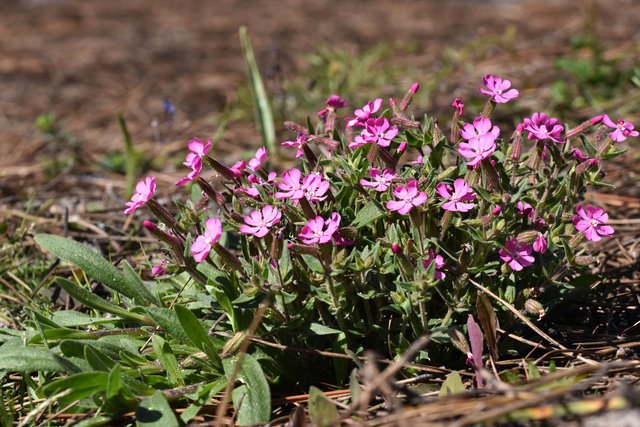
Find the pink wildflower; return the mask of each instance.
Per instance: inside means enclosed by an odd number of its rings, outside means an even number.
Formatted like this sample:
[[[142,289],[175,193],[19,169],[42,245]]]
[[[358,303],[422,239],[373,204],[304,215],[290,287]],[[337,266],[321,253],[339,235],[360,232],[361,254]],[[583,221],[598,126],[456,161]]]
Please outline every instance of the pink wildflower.
[[[303,146],[308,141],[309,137],[301,132],[298,132],[297,137],[295,141],[285,141],[281,143],[282,146],[293,147],[297,147],[296,159],[300,158],[304,153]]]
[[[398,128],[390,125],[387,119],[383,117],[380,117],[376,119],[371,118],[367,120],[365,127],[361,134],[357,136],[351,144],[349,144],[349,148],[357,148],[366,144],[376,144],[383,147],[386,147],[390,145],[392,139],[398,135]]]
[[[495,139],[499,136],[500,132],[498,126],[493,126],[488,118],[477,117],[472,124],[466,123],[460,131],[461,136],[468,142],[459,143],[458,150],[459,154],[472,161],[467,162],[467,166],[475,167],[483,160],[491,155],[496,149]]]
[[[452,193],[452,188],[449,184],[439,183],[436,187],[436,192],[444,199],[448,201],[442,205],[443,209],[454,212],[467,212],[472,209],[475,205],[474,203],[464,203],[468,201],[474,200],[477,196],[463,178],[459,178],[454,181],[453,190]]]
[[[601,236],[609,236],[614,233],[614,229],[610,226],[602,225],[608,221],[608,214],[601,209],[590,205],[586,207],[586,212],[582,205],[578,205],[576,208],[576,214],[573,218],[573,222],[577,230],[583,233],[588,240],[596,242],[601,240]]]
[[[361,109],[357,109],[354,111],[355,117],[348,117],[346,127],[365,126],[368,119],[375,113],[379,110],[383,102],[381,98],[377,98],[376,100],[370,101],[364,106]]]
[[[326,243],[331,240],[338,229],[341,219],[340,215],[334,211],[329,219],[325,220],[320,216],[316,216],[316,218],[309,220],[307,224],[301,230],[299,236],[305,244]]]
[[[322,201],[327,198],[326,193],[328,192],[330,184],[322,175],[311,173],[303,179],[302,183],[302,187],[303,194],[306,199],[310,201],[317,202]]]
[[[535,112],[531,118],[527,118],[523,119],[524,129],[529,132],[528,139],[532,139],[536,138],[540,140],[547,140],[549,139],[557,143],[564,143],[565,139],[561,136],[564,129],[564,127],[560,124],[558,119],[549,117],[544,113],[539,113]]]
[[[396,211],[403,215],[408,214],[413,207],[418,206],[425,203],[427,199],[427,196],[425,192],[419,192],[417,185],[417,180],[414,179],[408,182],[406,186],[399,185],[393,190],[393,194],[398,200],[391,200],[386,203],[386,207],[391,211]]]
[[[267,157],[267,152],[265,147],[260,147],[256,152],[254,158],[253,158],[248,162],[247,166],[250,170],[255,171],[259,170],[266,159]]]
[[[237,188],[237,191],[241,191],[250,196],[255,198],[259,198],[259,192],[255,186],[262,186],[270,183],[276,178],[277,174],[276,172],[270,172],[266,180],[263,180],[259,177],[257,175],[251,174],[246,178],[252,185],[248,188],[241,187]],[[236,191],[234,189],[234,194]]]
[[[136,186],[136,193],[131,197],[131,201],[126,202],[127,208],[122,212],[128,215],[132,213],[140,207],[147,203],[152,197],[156,190],[156,180],[154,176],[148,176],[143,180],[139,181]]]
[[[450,105],[455,109],[456,109],[459,116],[462,116],[464,112],[464,104],[462,103],[460,98],[455,98],[454,102]]]
[[[519,91],[515,89],[510,89],[512,83],[508,80],[504,80],[499,77],[488,74],[483,77],[483,83],[487,89],[480,88],[480,92],[491,97],[492,100],[497,103],[506,103],[509,101],[518,97]]]
[[[520,214],[529,218],[533,217],[534,213],[535,213],[533,207],[528,203],[520,201],[518,201],[517,205],[517,209]]]
[[[168,273],[167,272],[164,267],[168,264],[167,260],[162,260],[159,265],[156,265],[152,267],[151,272],[151,276],[155,277],[159,277],[164,275]]]
[[[302,188],[302,184],[300,181],[302,176],[301,171],[296,168],[293,168],[284,172],[282,176],[282,182],[276,186],[283,191],[277,192],[275,194],[276,199],[280,200],[289,198],[293,200],[298,200],[304,196],[304,192]]]
[[[342,99],[337,95],[331,95],[324,103],[328,106],[316,114],[324,119],[330,111],[336,111],[337,109],[345,107],[348,104],[346,100]]]
[[[596,158],[591,158],[585,155],[582,151],[577,148],[572,148],[571,153],[576,160],[580,163],[584,163],[584,162],[588,161],[589,166],[592,166],[598,163],[600,161]]]
[[[205,145],[199,138],[195,138],[189,141],[188,146],[191,152],[187,154],[186,161],[182,164],[193,169],[187,176],[182,178],[176,182],[177,186],[185,185],[187,182],[192,181],[200,174],[202,167],[202,159],[210,149],[212,145],[211,141],[207,141]]]
[[[406,149],[408,145],[408,142],[406,141],[402,141],[399,145],[397,149],[397,153],[403,153]]]
[[[245,170],[246,166],[246,162],[244,160],[236,162],[231,168],[229,168],[233,175],[237,178],[241,177],[244,170]]]
[[[525,267],[531,265],[536,259],[531,255],[532,251],[532,245],[525,243],[520,243],[515,237],[506,242],[505,246],[499,251],[500,258],[509,265],[510,268],[515,271],[520,271]]]
[[[222,226],[219,218],[209,218],[205,224],[205,230],[203,235],[198,236],[191,246],[191,253],[198,264],[207,258],[214,244],[217,243],[221,236],[222,232]]]
[[[376,168],[372,168],[369,170],[369,174],[373,181],[369,181],[362,179],[359,181],[362,186],[374,188],[377,192],[381,192],[385,191],[389,188],[391,181],[397,178],[397,173],[389,168],[385,169],[381,174],[380,169]]]
[[[443,257],[440,255],[436,255],[432,248],[428,250],[427,258],[422,261],[423,266],[426,270],[435,260],[435,264],[434,279],[437,280],[444,279],[447,275],[443,272],[441,270],[445,265]]]
[[[623,120],[618,120],[616,124],[611,120],[609,116],[605,114],[603,117],[603,123],[610,128],[616,129],[608,134],[611,139],[616,142],[621,142],[625,140],[629,136],[633,137],[637,137],[639,134],[639,132],[634,130],[634,125],[630,123]]]
[[[538,235],[536,239],[533,244],[533,250],[537,252],[542,254],[545,253],[548,247],[548,244],[546,239],[542,233],[538,233]]]
[[[272,226],[280,221],[282,214],[276,207],[267,205],[260,210],[255,210],[251,211],[250,215],[243,218],[246,224],[240,225],[240,232],[244,234],[251,234],[261,238],[268,234],[269,230]]]

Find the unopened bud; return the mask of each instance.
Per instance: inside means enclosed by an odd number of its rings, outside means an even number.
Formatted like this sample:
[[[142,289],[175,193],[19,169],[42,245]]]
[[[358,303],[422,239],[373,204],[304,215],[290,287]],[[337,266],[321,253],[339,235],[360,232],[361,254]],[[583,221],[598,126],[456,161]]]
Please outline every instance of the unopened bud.
[[[401,102],[399,110],[403,113],[407,108],[411,102],[413,96],[417,91],[419,88],[419,84],[417,83],[413,83],[405,95]]]
[[[497,206],[492,209],[492,214],[496,216],[500,214],[502,209],[501,206]]]
[[[210,166],[224,178],[230,181],[236,180],[237,175],[229,168],[218,161],[208,156],[205,156],[206,161],[208,162]]]
[[[566,134],[566,138],[568,139],[581,134],[589,130],[595,125],[601,121],[602,121],[603,117],[602,115],[593,118],[582,123],[574,128],[567,131]]]
[[[226,342],[222,350],[221,357],[226,358],[236,353],[239,349],[246,337],[246,334],[243,332],[238,332]]]
[[[574,260],[575,264],[582,266],[588,266],[597,263],[597,258],[596,258],[592,256],[576,256]]]
[[[394,254],[398,254],[399,253],[401,249],[399,244],[394,242],[391,246],[392,251]]]
[[[458,168],[457,166],[451,166],[437,176],[437,181],[439,182],[451,177],[452,176],[457,172]]]
[[[539,232],[534,230],[529,230],[531,231],[526,231],[518,234],[517,237],[518,242],[523,243],[531,243],[535,241],[538,236]]]
[[[294,122],[290,121],[285,121],[283,126],[287,129],[304,134],[304,135],[308,135],[308,131],[307,128]]]
[[[405,117],[398,116],[391,118],[391,122],[394,124],[410,128],[419,129],[421,126],[420,122],[411,120]]]
[[[408,142],[406,141],[402,141],[398,147],[397,149],[397,153],[403,153],[406,149],[408,145]]]
[[[538,316],[538,319],[541,319],[546,313],[544,308],[540,302],[536,300],[532,299],[527,299],[524,304],[525,310],[529,314]]]
[[[292,253],[299,254],[318,255],[319,253],[318,248],[314,246],[294,243],[290,243],[286,246]]]

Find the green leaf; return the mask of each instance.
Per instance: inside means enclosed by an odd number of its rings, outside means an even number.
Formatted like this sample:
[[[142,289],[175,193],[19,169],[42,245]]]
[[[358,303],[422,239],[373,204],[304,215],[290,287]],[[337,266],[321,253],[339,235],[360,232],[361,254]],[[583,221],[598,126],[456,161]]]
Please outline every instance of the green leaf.
[[[182,422],[187,423],[197,416],[202,407],[206,404],[210,402],[215,395],[224,390],[227,384],[226,380],[223,378],[219,380],[201,387],[199,387],[194,403],[187,407],[180,416]],[[187,395],[188,398],[192,398],[191,395]]]
[[[337,424],[340,419],[340,415],[336,407],[332,401],[323,394],[321,390],[311,385],[309,395],[309,416],[313,424],[322,427],[329,427]]]
[[[71,393],[65,396],[58,402],[63,405],[92,396],[95,392],[106,391],[109,374],[106,372],[94,371],[92,372],[83,372],[71,375],[65,378],[59,379],[48,383],[42,387],[43,394],[48,397],[56,394],[64,390],[70,389]]]
[[[120,293],[134,300],[140,304],[144,304],[150,297],[153,301],[153,297],[147,289],[146,293],[134,284],[130,283],[124,273],[118,269],[92,249],[78,242],[58,236],[46,234],[40,234],[35,236],[36,242],[59,258],[72,264],[80,268],[90,277],[111,289]]]
[[[184,379],[176,358],[169,344],[161,337],[157,335],[152,335],[152,343],[156,356],[165,369],[167,373],[168,380],[172,385],[183,386],[185,385]]]
[[[340,330],[334,329],[324,325],[317,323],[312,323],[309,328],[314,334],[319,335],[323,335],[340,334],[341,332]]]
[[[149,398],[141,402],[136,410],[136,426],[141,427],[179,427],[179,422],[175,414],[163,394],[160,390],[156,390],[156,392]]]
[[[447,375],[445,380],[443,383],[439,392],[439,396],[444,397],[455,394],[464,392],[465,388],[460,375],[456,370]]]
[[[0,348],[0,371],[31,372],[39,371],[58,372],[67,372],[76,370],[75,366],[65,358],[52,352],[46,348],[32,347],[8,347],[4,346]]]
[[[360,228],[373,222],[385,216],[386,212],[376,202],[372,202],[367,204],[357,212],[356,216],[352,225],[355,227]]]
[[[175,311],[161,307],[152,307],[144,309],[148,315],[155,321],[157,325],[164,329],[169,335],[179,340],[183,340],[188,338],[179,321]]]
[[[127,319],[138,321],[145,323],[150,323],[150,320],[144,316],[136,313],[131,312],[108,301],[103,299],[92,292],[62,277],[57,277],[56,282],[57,284],[78,301],[92,308],[102,311],[114,314]]]
[[[220,369],[222,366],[220,357],[210,338],[198,319],[190,310],[180,305],[176,305],[174,308],[179,321],[183,329],[193,344],[194,345],[207,354],[209,360],[215,368]]]
[[[244,354],[243,362],[237,374],[237,378],[243,385],[235,388],[232,394],[234,406],[237,412],[237,420],[238,425],[245,425],[264,424],[269,422],[271,411],[270,405],[271,399],[270,391],[268,383],[260,364],[250,354]],[[224,371],[229,381],[239,357],[233,357],[223,360]]]
[[[117,397],[120,392],[124,387],[122,382],[121,375],[121,370],[120,366],[115,364],[109,373],[107,381],[106,392],[106,398],[111,399]]]
[[[101,351],[89,345],[84,346],[84,357],[94,370],[99,371],[109,372],[117,364]]]
[[[239,30],[240,41],[245,64],[250,83],[250,87],[254,98],[257,115],[258,123],[263,143],[270,153],[277,155],[277,147],[275,143],[275,126],[270,104],[267,93],[261,78],[260,73],[253,51],[246,27],[242,25]]]
[[[138,293],[143,300],[143,301],[138,302],[146,306],[151,305],[161,305],[160,301],[156,298],[144,284],[138,273],[134,270],[132,266],[125,260],[123,263],[123,274],[126,279],[135,292]]]

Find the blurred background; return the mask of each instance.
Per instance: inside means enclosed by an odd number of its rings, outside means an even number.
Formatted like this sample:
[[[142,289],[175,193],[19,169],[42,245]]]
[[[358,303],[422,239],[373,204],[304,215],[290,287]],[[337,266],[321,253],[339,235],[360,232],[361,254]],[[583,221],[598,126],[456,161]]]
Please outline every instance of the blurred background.
[[[571,125],[602,112],[640,124],[640,36],[639,32],[640,2],[629,0],[561,0],[542,2],[537,0],[359,1],[329,0],[300,1],[228,0],[0,0],[0,205],[17,206],[27,200],[51,198],[74,207],[87,201],[120,210],[123,197],[124,147],[116,113],[122,113],[135,144],[137,176],[155,172],[166,195],[183,171],[182,162],[189,137],[218,138],[215,156],[230,162],[246,156],[262,143],[253,121],[253,109],[237,29],[246,24],[272,102],[279,141],[292,137],[281,127],[284,119],[301,120],[321,109],[326,98],[335,93],[349,99],[348,113],[374,97],[401,97],[414,80],[422,84],[411,110],[419,118],[425,113],[447,120],[453,98],[460,97],[466,104],[469,118],[480,111],[480,77],[490,72],[511,80],[522,93],[517,103],[497,111],[505,116],[514,111],[524,118],[536,110],[556,114]],[[627,158],[633,188],[637,180],[637,150]],[[637,191],[625,187],[626,195],[637,197]]]

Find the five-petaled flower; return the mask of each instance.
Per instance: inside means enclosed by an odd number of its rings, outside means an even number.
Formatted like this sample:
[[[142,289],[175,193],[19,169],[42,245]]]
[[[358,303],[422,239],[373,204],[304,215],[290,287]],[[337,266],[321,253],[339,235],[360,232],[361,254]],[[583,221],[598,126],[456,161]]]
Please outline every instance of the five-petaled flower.
[[[349,144],[349,148],[357,148],[366,144],[376,144],[383,147],[386,147],[390,145],[392,139],[397,136],[398,132],[397,127],[391,125],[387,119],[383,117],[376,118],[378,119],[371,118],[366,121],[365,128],[360,135],[356,136],[353,142]]]
[[[378,97],[375,101],[370,101],[364,106],[360,109],[357,109],[354,111],[355,117],[349,117],[345,119],[347,120],[346,127],[365,126],[368,119],[375,113],[379,110],[382,104],[382,99]]]
[[[534,216],[535,212],[534,208],[528,203],[526,202],[518,201],[516,207],[519,213],[524,216],[528,218],[532,218]]]
[[[519,242],[515,237],[506,242],[504,247],[499,251],[499,255],[502,260],[507,263],[512,270],[516,271],[520,271],[525,267],[529,266],[536,260],[532,255],[532,245],[523,242]]]
[[[309,136],[302,133],[298,131],[297,136],[295,141],[285,141],[281,143],[282,146],[291,147],[297,147],[296,159],[300,158],[304,153],[303,147],[307,142],[309,140]]]
[[[436,255],[433,249],[428,249],[427,258],[422,261],[423,266],[426,270],[434,261],[435,263],[434,278],[436,280],[444,279],[447,275],[441,270],[445,265],[443,257],[440,255]]]
[[[466,158],[471,160],[465,164],[475,168],[480,162],[491,155],[496,149],[495,139],[500,135],[500,130],[497,126],[493,126],[488,118],[477,117],[472,124],[466,123],[460,131],[461,136],[468,142],[459,143],[458,150],[459,154]]]
[[[277,186],[281,191],[275,193],[275,198],[279,200],[287,199],[298,200],[305,196],[301,181],[302,175],[301,171],[297,168],[293,168],[284,172],[282,176],[282,182],[277,185]]]
[[[564,128],[559,122],[558,118],[550,118],[544,113],[539,113],[535,112],[531,118],[527,118],[523,119],[524,129],[529,132],[528,139],[551,140],[557,143],[564,143],[565,141],[562,135]]]
[[[266,160],[267,156],[267,151],[265,147],[260,147],[256,152],[254,158],[253,158],[248,162],[247,167],[249,169],[253,171],[255,171],[259,170],[262,165],[262,163]]]
[[[235,192],[240,191],[252,197],[257,198],[259,197],[259,192],[256,186],[263,186],[272,183],[275,179],[278,173],[274,172],[270,172],[266,180],[263,180],[258,176],[254,174],[250,174],[247,179],[252,185],[248,188],[243,187],[239,187],[233,191]]]
[[[372,168],[369,170],[369,174],[373,181],[369,181],[362,179],[358,182],[363,186],[372,188],[378,192],[386,191],[389,187],[391,182],[397,178],[397,173],[389,168],[385,169],[381,174],[380,169],[376,168]]]
[[[457,178],[453,184],[453,190],[450,185],[443,183],[439,183],[436,187],[436,191],[443,199],[447,200],[442,206],[443,209],[454,212],[467,212],[472,209],[476,204],[467,202],[474,200],[477,196],[463,178]]]
[[[425,203],[427,199],[426,193],[418,190],[418,181],[414,179],[409,181],[406,186],[399,185],[393,190],[393,194],[398,200],[391,200],[386,203],[386,207],[391,211],[396,211],[399,213],[404,215],[409,213],[413,207],[421,205]]]
[[[131,214],[140,207],[147,203],[152,197],[156,190],[156,180],[154,176],[148,176],[143,180],[139,181],[136,186],[136,193],[131,197],[131,201],[126,202],[127,208],[122,212],[126,214]]]
[[[325,220],[320,216],[316,216],[316,218],[309,220],[306,225],[302,227],[301,231],[298,235],[305,244],[324,243],[328,243],[333,238],[339,227],[341,219],[341,217],[337,212],[333,212],[329,218]]]
[[[323,176],[315,173],[311,173],[303,179],[301,188],[303,192],[303,196],[310,201],[317,202],[322,201],[326,199],[330,184],[329,181],[325,180]]]
[[[585,210],[581,204],[576,207],[576,215],[573,216],[573,222],[577,230],[583,233],[587,240],[596,242],[601,240],[601,236],[609,236],[614,233],[614,229],[609,225],[602,225],[608,221],[608,214],[606,213],[600,208],[588,205]]]
[[[245,224],[240,226],[240,232],[244,234],[251,234],[259,238],[264,237],[272,226],[280,221],[282,214],[275,206],[268,205],[259,210],[255,210],[251,211],[249,216],[244,217]]]
[[[497,103],[506,103],[509,101],[518,97],[519,91],[515,89],[511,89],[511,82],[508,80],[504,80],[499,77],[488,74],[483,77],[483,83],[486,88],[480,88],[480,92],[491,97],[492,100]]]
[[[192,181],[200,174],[202,167],[202,159],[211,148],[212,144],[209,140],[205,145],[199,138],[195,138],[189,141],[188,146],[190,153],[187,154],[186,161],[182,164],[193,169],[187,176],[182,178],[176,182],[177,186],[185,185],[187,182]]]
[[[624,141],[628,137],[637,137],[640,133],[634,129],[634,125],[630,123],[623,120],[618,120],[616,124],[611,120],[609,116],[605,114],[603,117],[603,123],[610,128],[616,129],[608,134],[611,139],[616,142],[620,142]]]
[[[191,246],[191,253],[196,261],[199,263],[206,259],[210,252],[213,245],[217,243],[221,236],[222,232],[222,226],[219,218],[209,218],[205,224],[205,230],[203,235],[198,236]]]

